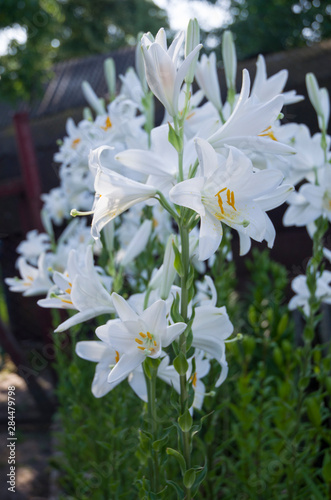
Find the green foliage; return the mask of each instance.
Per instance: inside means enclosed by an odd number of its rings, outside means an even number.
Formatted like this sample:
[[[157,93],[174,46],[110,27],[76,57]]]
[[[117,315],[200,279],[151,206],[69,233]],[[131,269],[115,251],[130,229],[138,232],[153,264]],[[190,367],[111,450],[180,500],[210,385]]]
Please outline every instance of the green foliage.
[[[67,498],[95,499],[122,498],[160,499],[185,498],[185,488],[191,488],[192,498],[257,499],[299,498],[304,500],[327,498],[330,485],[330,456],[331,434],[330,430],[331,358],[324,346],[307,341],[302,345],[294,344],[294,326],[285,302],[288,280],[285,268],[270,259],[269,251],[253,250],[246,264],[249,275],[240,292],[234,295],[236,280],[234,263],[225,263],[226,247],[231,238],[228,234],[213,266],[220,269],[216,284],[226,297],[231,318],[240,316],[240,329],[243,334],[243,340],[227,344],[227,357],[230,371],[226,382],[205,397],[203,414],[195,409],[193,419],[186,408],[178,419],[180,410],[177,393],[163,382],[157,379],[156,429],[146,407],[123,382],[102,399],[95,399],[88,389],[93,378],[94,365],[59,349],[57,363],[61,432],[58,436],[58,447],[61,454],[52,462],[60,471],[60,481]],[[192,436],[193,444],[190,467],[179,448],[180,429]],[[155,459],[159,465],[158,488],[156,493],[153,466]],[[215,362],[208,376],[209,381],[216,381],[218,366]],[[177,353],[177,371],[182,372],[182,357]],[[179,315],[177,298],[172,314]],[[227,265],[228,274],[222,270]],[[148,371],[155,368],[152,363]]]
[[[96,366],[79,358],[74,354],[58,349],[56,367],[58,378],[57,394],[59,403],[58,419],[60,432],[55,435],[59,454],[52,459],[52,465],[60,471],[60,487],[66,494],[65,498],[77,498],[84,500],[90,498],[103,500],[111,498],[128,499],[137,497],[137,491],[133,480],[140,465],[136,453],[138,444],[138,429],[142,412],[136,408],[143,405],[128,386],[126,392],[122,384],[103,398],[97,400],[92,394],[90,388]]]
[[[13,9],[13,0],[2,0],[0,14],[0,30],[11,27],[24,29],[27,38],[25,43],[18,43],[15,39],[10,43],[8,55],[2,56],[0,66],[1,88],[0,98],[14,103],[20,100],[32,101],[41,92],[43,83],[51,74],[51,67],[54,62],[99,53],[105,53],[123,46],[134,43],[139,32],[150,30],[155,33],[161,26],[167,26],[165,12],[157,7],[151,0],[93,0],[64,0],[60,2],[56,0],[19,0]]]
[[[229,9],[233,21],[226,28],[230,29],[235,36],[239,60],[255,56],[261,53],[265,54],[284,50],[320,41],[331,36],[331,2],[326,0],[275,0],[271,1],[259,0],[231,0]],[[220,30],[216,30],[211,34],[221,39]],[[216,0],[207,1],[214,4]]]
[[[306,499],[327,497],[330,485],[328,473],[330,467],[328,450],[330,445],[331,433],[327,430],[330,417],[328,386],[328,372],[331,360],[329,355],[323,357],[324,346],[318,345],[312,347],[310,343],[300,346],[294,345],[294,326],[283,302],[287,285],[286,271],[282,266],[270,260],[269,253],[254,250],[247,264],[250,273],[248,289],[241,306],[241,314],[245,314],[244,341],[228,344],[227,354],[230,370],[228,379],[217,392],[215,398],[206,398],[206,411],[214,409],[210,424],[200,437],[200,444],[208,458],[208,476],[200,491],[198,498],[215,498],[218,493],[225,499],[264,499],[295,498]]]

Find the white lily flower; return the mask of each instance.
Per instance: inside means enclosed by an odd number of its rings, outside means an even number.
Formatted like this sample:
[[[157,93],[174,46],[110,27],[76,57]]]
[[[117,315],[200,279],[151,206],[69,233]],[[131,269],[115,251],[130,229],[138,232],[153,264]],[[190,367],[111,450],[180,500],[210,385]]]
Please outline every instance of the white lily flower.
[[[288,124],[280,127],[275,127],[274,131],[275,137],[281,141],[291,145],[296,150],[296,154],[290,158],[288,172],[286,177],[290,183],[297,184],[305,179],[314,184],[317,178],[320,178],[320,174],[325,164],[325,153],[321,145],[322,133],[317,133],[311,136],[309,129],[305,124]],[[328,151],[329,149],[331,141],[330,135],[325,137]],[[329,152],[327,152],[327,159],[331,158]]]
[[[193,408],[200,409],[202,408],[205,392],[205,386],[201,379],[209,373],[210,367],[210,361],[204,357],[203,351],[196,350],[194,356],[193,356],[187,360],[189,367],[187,374],[187,379],[191,381],[194,391]],[[180,378],[178,373],[175,369],[173,365],[170,364],[170,359],[168,355],[165,355],[162,360],[158,368],[157,376],[162,380],[174,388],[180,394]],[[195,357],[195,372],[192,374],[192,361]]]
[[[24,257],[19,257],[17,261],[17,265],[21,278],[6,278],[5,281],[11,291],[21,293],[25,296],[31,296],[42,295],[48,292],[52,285],[52,283],[49,277],[48,268],[46,260],[46,254],[42,253],[39,257],[38,262],[38,268],[35,267],[28,264]]]
[[[131,100],[135,103],[140,111],[144,111],[143,110],[142,100],[145,94],[140,81],[134,69],[130,67],[126,72],[124,76],[122,75],[118,75],[122,83],[121,91],[121,95],[122,95]]]
[[[40,233],[36,230],[30,230],[26,235],[26,239],[19,244],[16,250],[20,255],[26,259],[29,263],[33,265],[37,265],[38,259],[41,254],[50,249],[50,238],[48,234],[44,233]]]
[[[222,104],[221,95],[217,71],[216,64],[216,56],[213,51],[209,56],[203,54],[200,60],[197,64],[195,76],[198,84],[208,99],[214,106],[218,111],[222,111]]]
[[[322,170],[319,176],[320,181],[320,185],[314,185],[308,182],[300,187],[299,192],[291,196],[288,200],[289,206],[284,215],[283,224],[287,226],[293,225],[298,226],[303,226],[311,223],[321,216],[326,218],[331,222],[331,170],[330,165],[326,165]]]
[[[131,240],[129,244],[125,249],[121,248],[118,253],[116,257],[116,262],[123,267],[127,266],[129,264],[145,249],[149,239],[152,232],[153,220],[145,220],[136,232],[134,236]]]
[[[196,281],[197,292],[193,300],[194,304],[201,306],[203,305],[206,306],[206,305],[210,306],[215,307],[217,302],[217,291],[215,287],[214,283],[211,277],[205,274],[203,281]]]
[[[288,78],[288,72],[285,68],[267,79],[266,63],[263,56],[259,54],[256,64],[257,69],[251,93],[256,95],[260,101],[267,102],[277,95],[282,94],[284,98],[284,104],[293,104],[301,101],[305,98],[300,95],[296,95],[296,91],[290,91],[282,93]]]
[[[302,308],[305,314],[308,316],[310,312],[310,308],[309,304],[310,294],[307,284],[307,277],[304,275],[300,275],[293,279],[291,286],[296,295],[292,297],[289,303],[289,309],[292,310],[299,308]],[[316,298],[327,304],[331,304],[331,271],[324,270],[317,278],[317,286],[315,294]]]
[[[284,96],[278,95],[267,101],[260,101],[257,97],[253,95],[249,98],[250,84],[250,79],[248,71],[244,68],[243,73],[243,80],[241,92],[239,98],[231,115],[219,129],[209,137],[208,142],[218,151],[222,151],[226,145],[232,145],[243,151],[262,151],[277,154],[292,154],[296,152],[288,145],[282,144],[275,140],[271,128],[276,121],[281,111],[284,101]]]
[[[287,208],[283,218],[283,226],[304,226],[312,222],[318,218],[320,213],[318,209],[312,207],[308,200],[301,194],[299,189],[299,192],[292,192],[287,201],[289,207]]]
[[[140,149],[128,149],[117,154],[115,158],[125,166],[148,176],[146,184],[152,186],[158,186],[158,189],[166,196],[169,190],[176,182],[178,171],[178,154],[175,149],[168,141],[168,135],[169,129],[168,125],[164,125],[154,128],[151,132],[151,149],[148,151]],[[187,175],[190,165],[194,164],[196,156],[192,140],[184,142],[183,161],[183,165],[184,175]]]
[[[242,242],[241,255],[247,252],[248,245],[247,237],[259,241],[266,239],[270,248],[273,244],[275,235],[272,224],[265,211],[276,207],[283,203],[293,188],[289,185],[279,186],[284,176],[274,169],[254,172],[251,162],[245,155],[235,148],[230,148],[226,159],[216,153],[209,143],[201,139],[197,139],[196,144],[201,170],[201,176],[181,182],[172,188],[169,195],[172,202],[192,209],[200,215],[201,220],[199,240],[199,260],[206,260],[216,252],[222,239],[223,232],[222,222],[235,229],[244,237]]]
[[[108,382],[109,373],[119,360],[121,356],[119,352],[114,350],[110,345],[102,341],[81,341],[76,344],[75,350],[77,355],[83,359],[97,363],[95,373],[92,384],[92,393],[97,398],[103,397],[105,395],[126,378],[126,376],[112,383]],[[147,390],[143,370],[138,368],[129,374],[128,381],[131,387],[142,400],[147,402]]]
[[[61,187],[57,187],[52,189],[49,193],[41,195],[41,198],[44,203],[44,210],[47,211],[54,224],[58,225],[62,224],[64,219],[70,219],[70,209],[71,207],[67,198],[65,192]]]
[[[160,299],[145,310],[139,315],[135,312],[123,298],[115,293],[112,296],[113,303],[120,319],[111,320],[105,325],[101,326],[96,329],[97,336],[102,340],[107,342],[116,350],[123,354],[117,364],[111,371],[108,378],[108,382],[112,383],[125,377],[142,363],[147,356],[157,358],[161,356],[162,348],[170,345],[186,328],[186,323],[178,323],[168,326],[166,314],[166,303]]]
[[[97,272],[94,266],[92,248],[90,245],[86,250],[85,261],[85,265],[81,267],[78,260],[76,251],[72,250],[69,255],[67,267],[67,272],[63,274],[56,272],[53,275],[53,280],[56,286],[49,291],[47,299],[38,300],[38,305],[42,307],[50,308],[73,309],[79,312],[72,316],[57,327],[55,332],[62,332],[73,326],[103,314],[109,314],[114,312],[114,308],[110,294],[105,288],[101,277]]]
[[[95,239],[99,238],[101,229],[110,221],[132,206],[142,201],[145,201],[155,196],[157,192],[157,188],[137,182],[112,171],[99,168],[96,175],[94,185],[96,194],[93,208],[92,235]],[[97,152],[92,152],[93,155]]]
[[[189,71],[192,63],[196,55],[203,45],[197,45],[184,60],[177,70],[180,49],[184,40],[184,32],[179,32],[168,49],[165,31],[162,27],[154,39],[150,33],[143,35],[141,42],[145,64],[146,78],[149,86],[153,93],[161,102],[172,117],[178,116],[178,100],[181,87],[185,77]]]
[[[233,332],[233,326],[227,314],[225,307],[216,307],[207,305],[205,306],[200,306],[195,308],[195,314],[192,326],[193,339],[192,346],[205,352],[211,359],[215,359],[221,366],[221,373],[215,385],[219,387],[227,377],[228,370],[228,366],[225,355],[225,341]]]
[[[116,365],[120,357],[119,353],[113,349],[110,345],[102,341],[81,341],[76,344],[75,350],[77,355],[83,359],[97,363],[95,373],[92,384],[92,392],[95,397],[98,398],[102,397],[112,390],[117,385],[126,378],[124,377],[111,385],[107,380],[112,367]]]

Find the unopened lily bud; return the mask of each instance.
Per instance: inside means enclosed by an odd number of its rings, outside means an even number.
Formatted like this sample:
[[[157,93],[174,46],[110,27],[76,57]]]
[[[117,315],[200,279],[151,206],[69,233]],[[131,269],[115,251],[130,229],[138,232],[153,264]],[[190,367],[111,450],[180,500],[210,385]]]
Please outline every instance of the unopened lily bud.
[[[162,280],[160,288],[160,299],[166,300],[168,297],[175,278],[176,272],[174,264],[175,260],[175,255],[172,244],[174,239],[174,235],[170,235],[166,245],[163,263],[163,267]]]
[[[314,74],[313,73],[309,73],[307,74],[306,75],[306,85],[308,93],[309,98],[315,110],[318,115],[323,115],[323,110],[321,106],[320,97],[320,91],[317,80]]]
[[[111,58],[107,58],[104,62],[104,71],[110,98],[111,101],[115,98],[116,94],[116,72],[115,63],[113,59]]]
[[[200,41],[200,30],[198,22],[196,18],[189,20],[186,34],[185,47],[185,58],[195,49],[195,47],[199,45]],[[194,78],[195,70],[199,54],[197,53],[190,66],[190,68],[185,78],[185,82],[189,84],[193,82]]]
[[[83,116],[84,120],[91,121],[92,123],[93,119],[93,116],[90,108],[89,107],[85,107],[83,111]]]
[[[52,226],[51,218],[48,212],[44,207],[41,211],[41,218],[43,226],[50,237],[53,239],[54,237],[53,224]]]
[[[101,115],[105,114],[105,109],[89,83],[85,80],[82,84],[82,89],[84,96],[88,103],[91,107],[98,115]]]
[[[313,73],[308,73],[306,76],[306,85],[308,93],[309,98],[318,116],[319,126],[322,131],[326,131],[328,124],[330,112],[330,104],[328,91],[325,87],[320,89],[316,78]]]
[[[232,33],[229,31],[225,31],[223,35],[222,42],[222,55],[225,73],[226,80],[228,89],[234,90],[235,86],[237,67],[237,61],[235,45],[233,39]]]
[[[140,227],[124,252],[119,252],[117,257],[117,261],[121,264],[122,267],[126,267],[130,263],[145,249],[149,238],[152,231],[152,224],[153,224],[151,220],[145,220]]]
[[[215,107],[218,111],[222,111],[222,103],[216,64],[216,56],[213,51],[209,56],[203,54],[201,58],[200,62],[197,63],[196,74],[196,79],[199,86],[204,93],[207,98]]]
[[[146,93],[148,89],[148,87],[145,74],[145,67],[143,55],[141,47],[141,39],[143,34],[139,32],[137,39],[137,43],[135,53],[135,68],[141,84],[144,91]]]
[[[114,233],[115,231],[114,222],[112,219],[102,230],[102,231],[104,238],[106,248],[109,253],[110,253],[114,251]]]

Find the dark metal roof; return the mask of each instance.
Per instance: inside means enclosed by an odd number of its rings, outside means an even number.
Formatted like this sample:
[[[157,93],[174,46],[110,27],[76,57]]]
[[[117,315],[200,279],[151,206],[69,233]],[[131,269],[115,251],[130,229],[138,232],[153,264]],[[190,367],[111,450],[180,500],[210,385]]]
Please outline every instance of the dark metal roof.
[[[84,80],[88,81],[98,96],[102,96],[108,93],[104,76],[103,65],[104,60],[109,57],[113,57],[116,67],[117,75],[124,74],[128,67],[134,66],[135,54],[135,50],[132,46],[110,53],[69,60],[61,63],[55,64],[53,68],[54,76],[46,85],[44,94],[42,98],[38,100],[30,107],[23,103],[14,110],[6,102],[0,102],[0,128],[4,128],[11,124],[13,113],[19,111],[28,111],[31,119],[33,119],[52,114],[56,114],[68,109],[82,107],[86,105],[86,101],[81,90],[81,85]]]

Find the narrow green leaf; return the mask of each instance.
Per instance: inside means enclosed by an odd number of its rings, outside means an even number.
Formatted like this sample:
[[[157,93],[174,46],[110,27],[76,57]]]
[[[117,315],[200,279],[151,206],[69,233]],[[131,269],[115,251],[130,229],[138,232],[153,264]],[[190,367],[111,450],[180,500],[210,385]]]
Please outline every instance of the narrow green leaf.
[[[180,488],[178,484],[173,481],[169,480],[165,481],[174,488],[177,494],[177,499],[179,500],[183,500],[184,498],[184,491]]]
[[[175,450],[171,448],[167,448],[166,451],[167,454],[173,456],[178,462],[180,466],[182,474],[183,475],[185,474],[186,466],[185,460],[182,454],[176,450]]]
[[[166,435],[164,437],[158,440],[153,442],[152,446],[155,451],[160,451],[166,444],[170,436]]]

